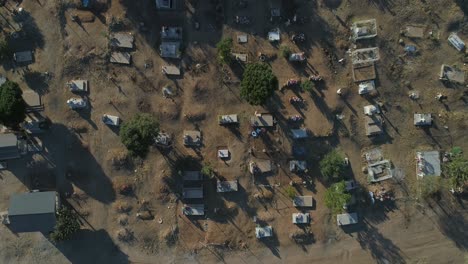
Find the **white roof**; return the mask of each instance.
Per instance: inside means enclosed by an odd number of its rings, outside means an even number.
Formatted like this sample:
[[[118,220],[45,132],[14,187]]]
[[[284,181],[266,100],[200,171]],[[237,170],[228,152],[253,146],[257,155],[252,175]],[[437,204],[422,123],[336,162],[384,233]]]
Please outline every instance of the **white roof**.
[[[460,37],[455,33],[451,33],[448,39],[448,40],[452,45],[454,47],[459,51],[462,51],[464,49],[465,45],[464,41],[460,39]]]
[[[81,98],[69,98],[71,99],[67,100],[67,104],[70,108],[74,109],[79,108],[85,108],[87,105],[87,103],[85,99]]]
[[[184,214],[185,215],[191,215],[195,216],[204,215],[204,204],[187,204],[182,207],[182,211]]]
[[[218,157],[221,158],[228,158],[229,156],[229,150],[227,149],[219,149],[218,152]]]
[[[280,39],[280,31],[281,30],[278,29],[268,32],[268,37],[269,41],[279,41]]]
[[[310,214],[308,213],[293,213],[292,216],[292,222],[295,224],[302,224],[309,223],[310,219]]]
[[[134,45],[134,36],[130,33],[115,33],[110,35],[110,46],[115,47],[132,49]]]
[[[266,226],[264,227],[256,227],[255,229],[255,233],[257,238],[271,237],[273,234],[272,227],[270,226]]]
[[[238,115],[236,114],[231,114],[229,115],[220,115],[218,116],[218,120],[219,124],[227,124],[238,123]]]
[[[71,80],[71,81],[67,83],[67,85],[71,91],[88,91],[88,80]]]
[[[162,66],[162,73],[169,75],[180,75],[181,71],[180,73],[180,68],[176,66],[175,66],[165,65],[167,66]]]
[[[117,116],[105,114],[102,117],[103,124],[104,123],[108,125],[111,125],[116,126],[120,125],[120,118]]]
[[[338,214],[337,217],[337,222],[338,226],[354,224],[358,223],[358,217],[357,213],[346,213],[344,214]]]
[[[376,105],[366,105],[368,106],[364,106],[364,114],[371,116],[371,115],[380,113],[380,110],[378,106]]]
[[[217,184],[217,192],[231,192],[238,191],[238,184],[237,180],[231,181],[219,181],[218,179]]]
[[[414,125],[419,126],[424,126],[431,125],[432,123],[432,116],[430,113],[424,114],[423,114],[418,113],[414,114]]]
[[[296,196],[293,200],[293,206],[296,207],[312,207],[313,205],[313,197],[311,196]]]
[[[375,83],[372,79],[371,81],[362,82],[359,84],[359,88],[358,93],[361,94],[365,94],[370,92],[371,91],[375,90]]]
[[[248,41],[248,36],[246,35],[238,35],[237,37],[238,43],[247,43]]]
[[[110,56],[110,61],[111,63],[126,64],[130,64],[131,60],[131,54],[127,52],[112,52]]]
[[[431,176],[440,176],[441,174],[440,155],[438,151],[426,151],[424,152],[416,152],[416,172],[418,177]]]

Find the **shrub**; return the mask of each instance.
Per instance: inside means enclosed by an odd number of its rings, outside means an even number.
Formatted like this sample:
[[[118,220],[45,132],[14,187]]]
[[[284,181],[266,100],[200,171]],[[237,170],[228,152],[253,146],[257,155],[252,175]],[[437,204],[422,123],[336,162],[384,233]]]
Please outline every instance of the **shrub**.
[[[143,156],[147,153],[149,146],[153,144],[154,139],[159,132],[159,124],[157,120],[149,114],[138,114],[127,122],[123,124],[120,132],[121,142],[126,146],[129,151],[131,155]]]
[[[320,161],[319,165],[321,173],[326,181],[338,181],[341,179],[345,169],[344,158],[335,149],[324,156],[324,158]]]
[[[244,71],[241,83],[241,97],[246,100],[253,105],[259,105],[264,104],[267,99],[273,94],[278,85],[278,82],[276,77],[273,73],[269,65],[262,63],[255,63],[247,65],[245,71]]]
[[[294,187],[289,185],[289,187],[288,185],[285,189],[285,191],[289,198],[290,197],[292,199],[294,199],[296,196],[296,191]]]
[[[232,55],[231,53],[233,44],[233,40],[230,38],[225,38],[227,39],[223,39],[217,43],[216,48],[217,46],[217,52],[218,58],[220,62],[226,64],[230,64],[232,61]]]
[[[289,59],[289,58],[291,54],[292,53],[290,48],[288,47],[290,46],[282,45],[281,45],[279,49],[280,51],[280,56],[285,57],[283,58]]]
[[[349,203],[351,199],[351,195],[350,194],[346,192],[346,186],[344,181],[342,181],[332,185],[326,190],[325,195],[325,205],[335,214],[340,212],[343,210],[343,206]]]
[[[57,217],[57,221],[55,229],[51,234],[51,239],[54,241],[61,241],[69,239],[69,238],[81,228],[76,215],[73,211],[66,207],[62,207],[62,208],[58,210]]]
[[[468,182],[468,160],[466,160],[463,156],[462,157],[461,152],[457,152],[460,153],[460,154],[456,154],[456,155],[450,162],[446,163],[445,168],[444,174],[448,177],[453,188],[459,188],[465,186]]]
[[[201,169],[201,173],[206,176],[210,178],[213,178],[214,176],[214,170],[210,163],[208,162],[206,162]]]
[[[7,126],[12,127],[17,127],[25,118],[26,108],[26,104],[22,97],[22,91],[16,82],[7,81],[2,85],[0,87],[0,122]]]
[[[429,175],[417,180],[419,181],[418,182],[419,192],[419,197],[423,199],[428,199],[436,196],[439,195],[443,188],[444,184],[443,180],[441,177],[437,176],[429,176]]]
[[[307,92],[311,92],[315,86],[315,84],[313,82],[309,80],[306,80],[301,83],[301,89]]]

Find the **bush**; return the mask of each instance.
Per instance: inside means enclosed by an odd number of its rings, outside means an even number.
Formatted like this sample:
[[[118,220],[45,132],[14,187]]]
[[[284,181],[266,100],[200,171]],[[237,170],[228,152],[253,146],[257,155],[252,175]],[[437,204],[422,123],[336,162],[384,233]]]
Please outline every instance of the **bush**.
[[[220,62],[226,64],[230,64],[232,61],[232,55],[231,53],[233,45],[233,40],[230,38],[225,38],[227,39],[223,39],[217,43],[216,48],[217,46],[217,52],[218,58]]]
[[[243,77],[241,83],[241,97],[248,101],[251,105],[259,105],[264,104],[267,99],[273,94],[278,85],[278,82],[276,77],[273,73],[269,65],[262,63],[255,63],[251,64],[248,64],[243,74]]]
[[[280,56],[285,57],[283,58],[289,59],[289,58],[291,54],[292,53],[290,48],[288,47],[290,46],[282,45],[281,45],[279,49],[280,51]]]
[[[159,132],[159,124],[157,120],[149,114],[138,114],[127,122],[124,123],[120,131],[120,135],[122,143],[126,146],[129,151],[131,155],[143,156],[147,153],[149,146],[153,144],[155,138]]]
[[[8,43],[6,40],[0,40],[0,60],[6,60],[10,58],[12,54],[12,52]]]
[[[448,177],[453,188],[459,188],[465,186],[468,182],[468,160],[465,159],[461,154],[461,152],[457,152],[460,154],[456,154],[456,155],[450,162],[446,163],[445,168],[444,174]]]
[[[80,225],[78,219],[76,215],[73,211],[66,207],[62,207],[62,208],[58,210],[57,217],[57,221],[55,229],[51,234],[51,239],[54,241],[61,241],[69,239],[70,237],[80,229]]]
[[[206,177],[213,178],[214,176],[214,171],[210,163],[208,163],[208,162],[204,164],[201,170],[201,174],[205,175]]]
[[[351,196],[350,194],[346,192],[346,186],[344,181],[342,181],[332,185],[326,190],[325,195],[325,205],[335,214],[339,213],[343,210],[343,206],[347,204],[351,201]]]
[[[423,199],[427,199],[432,198],[439,195],[443,188],[444,184],[443,180],[441,177],[437,176],[429,176],[429,175],[417,180],[419,181],[418,182],[419,192],[419,197]]]
[[[26,104],[22,97],[22,91],[16,82],[6,81],[0,88],[0,122],[7,126],[12,127],[17,127],[25,118],[26,108]]]
[[[301,89],[308,92],[311,92],[315,86],[315,85],[312,81],[308,80],[306,80],[301,83]]]
[[[345,168],[344,159],[336,150],[334,150],[325,155],[325,157],[320,161],[319,165],[321,173],[326,181],[338,181],[342,179]]]
[[[289,185],[289,187],[288,185],[285,189],[285,191],[289,198],[290,197],[292,199],[294,199],[296,196],[296,191],[294,187]]]

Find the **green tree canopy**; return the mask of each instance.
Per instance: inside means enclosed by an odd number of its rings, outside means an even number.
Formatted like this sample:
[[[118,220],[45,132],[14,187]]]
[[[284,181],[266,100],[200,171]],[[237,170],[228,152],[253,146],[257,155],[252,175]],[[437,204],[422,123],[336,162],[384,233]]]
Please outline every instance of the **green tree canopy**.
[[[253,105],[259,105],[264,104],[267,99],[273,94],[278,85],[278,82],[276,77],[273,73],[270,66],[266,64],[262,63],[255,63],[251,64],[248,64],[243,74],[241,85],[241,91],[239,95]]]
[[[468,184],[468,160],[463,157],[462,154],[458,154],[460,155],[455,156],[450,162],[446,163],[444,172],[445,174],[449,179],[453,187],[456,188],[462,187]]]
[[[345,169],[344,159],[340,153],[338,153],[335,149],[324,156],[324,158],[320,161],[319,165],[321,173],[326,181],[338,181],[343,178],[343,174]]]
[[[122,143],[126,146],[132,156],[133,155],[143,156],[147,153],[149,146],[153,144],[155,138],[159,132],[159,123],[154,117],[149,114],[138,114],[131,119],[123,124],[120,131],[120,135]]]
[[[303,90],[307,92],[311,92],[315,86],[315,85],[312,81],[308,80],[306,80],[300,83],[302,84],[300,85],[302,89]]]
[[[346,192],[346,186],[344,181],[342,181],[332,185],[326,190],[325,195],[325,205],[330,209],[331,209],[334,214],[339,213],[343,210],[343,206],[347,204],[351,201],[351,196],[350,194]]]
[[[73,211],[65,207],[58,210],[57,217],[57,221],[55,229],[51,235],[51,239],[55,241],[60,241],[69,239],[70,237],[80,229],[80,225],[78,221],[77,216]]]
[[[219,59],[221,63],[228,64],[230,64],[232,60],[232,56],[231,52],[233,45],[233,40],[230,38],[225,38],[218,42],[216,46],[217,48],[218,59]]]
[[[26,108],[26,104],[22,97],[22,91],[16,82],[7,81],[2,85],[0,87],[0,122],[5,125],[11,127],[15,127],[25,119]]]
[[[12,52],[9,45],[7,41],[3,39],[4,40],[0,40],[0,60],[5,60],[10,58],[12,54]]]
[[[285,57],[283,58],[289,59],[289,58],[291,54],[292,53],[290,48],[288,47],[290,46],[282,45],[281,45],[279,49],[280,51],[280,56]]]

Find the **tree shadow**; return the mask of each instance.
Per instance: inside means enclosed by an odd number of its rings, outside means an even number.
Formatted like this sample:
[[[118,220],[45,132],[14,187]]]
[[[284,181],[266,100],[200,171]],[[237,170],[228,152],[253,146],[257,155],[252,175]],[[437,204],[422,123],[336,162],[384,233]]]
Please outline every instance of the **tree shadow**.
[[[281,257],[279,249],[279,241],[277,236],[275,232],[275,230],[273,230],[273,233],[272,237],[262,238],[259,241],[267,247],[269,247],[268,248],[274,256],[280,259],[281,259]]]
[[[37,93],[42,96],[48,93],[49,91],[48,76],[41,72],[36,71],[32,71],[26,70],[24,73],[23,77],[25,81],[29,88],[33,90]]]
[[[23,32],[18,39],[13,39],[12,45],[16,50],[21,51],[18,49],[27,50],[33,50],[37,48],[43,49],[45,42],[44,37],[34,19],[29,12],[23,10],[22,12],[14,16],[13,15],[13,20],[17,23],[22,25],[21,28],[21,32]],[[24,38],[20,37],[24,35]]]

